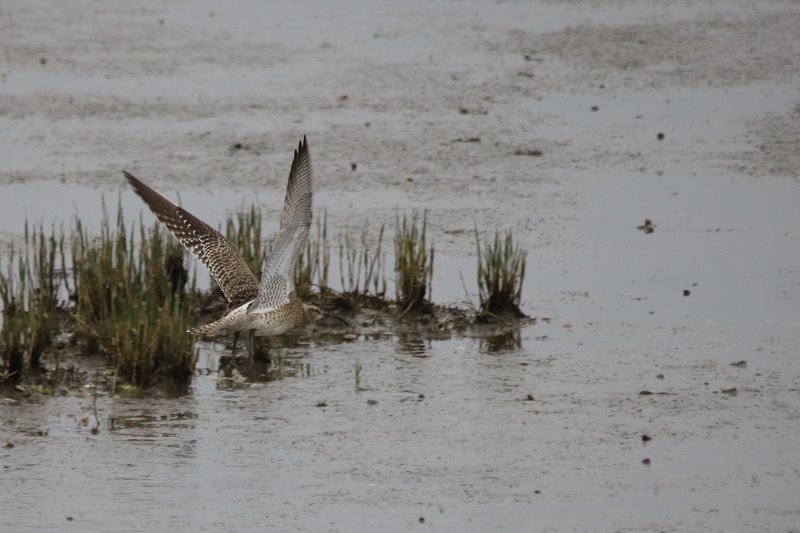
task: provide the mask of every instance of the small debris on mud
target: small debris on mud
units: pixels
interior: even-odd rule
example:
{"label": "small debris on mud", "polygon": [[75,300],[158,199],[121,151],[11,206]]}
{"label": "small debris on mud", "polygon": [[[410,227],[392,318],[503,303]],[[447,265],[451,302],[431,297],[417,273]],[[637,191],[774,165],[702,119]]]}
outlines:
{"label": "small debris on mud", "polygon": [[11,449],[9,448],[13,448],[16,446],[11,442],[10,441],[6,443],[5,447]]}
{"label": "small debris on mud", "polygon": [[41,65],[45,65],[47,62],[47,58],[45,57],[41,57],[39,60],[39,61]]}
{"label": "small debris on mud", "polygon": [[660,140],[664,140],[665,136],[664,133],[660,132],[657,135],[657,140],[662,141]]}
{"label": "small debris on mud", "polygon": [[653,439],[648,435],[647,434],[643,434],[641,437],[641,440],[645,443],[649,442],[649,441]]}
{"label": "small debris on mud", "polygon": [[356,171],[357,169],[357,163],[351,163],[351,171]]}
{"label": "small debris on mud", "polygon": [[732,366],[739,368],[746,368],[747,366],[747,362],[744,360],[742,360],[737,362],[731,363],[731,367]]}
{"label": "small debris on mud", "polygon": [[488,110],[481,108],[477,108],[469,109],[463,107],[459,109],[459,113],[465,115],[488,115]]}
{"label": "small debris on mud", "polygon": [[643,396],[646,396],[653,395],[653,392],[652,392],[648,390],[641,390],[639,394]]}
{"label": "small debris on mud", "polygon": [[726,389],[722,389],[721,392],[728,395],[735,396],[739,393],[736,387]]}
{"label": "small debris on mud", "polygon": [[532,394],[528,394],[525,399],[527,401],[534,401],[535,399],[533,395]]}
{"label": "small debris on mud", "polygon": [[544,154],[540,149],[517,149],[512,155],[521,156],[540,157]]}
{"label": "small debris on mud", "polygon": [[327,407],[327,403],[324,401],[320,401],[315,404],[316,407]]}
{"label": "small debris on mud", "polygon": [[465,143],[480,143],[481,141],[480,137],[461,137],[463,138],[458,138],[454,140],[454,142]]}
{"label": "small debris on mud", "polygon": [[648,458],[646,458],[642,460],[642,464],[646,466],[650,466],[651,462],[652,461]]}
{"label": "small debris on mud", "polygon": [[643,224],[636,227],[638,230],[642,231],[647,234],[653,233],[655,229],[656,225],[649,219],[645,219],[644,223]]}
{"label": "small debris on mud", "polygon": [[592,112],[597,112],[599,109],[599,107],[597,106],[592,106],[591,109]]}
{"label": "small debris on mud", "polygon": [[683,291],[683,295],[684,297],[688,297],[691,293],[691,291],[687,289],[684,289]]}
{"label": "small debris on mud", "polygon": [[419,517],[419,519],[418,519],[420,524],[426,523],[425,522],[425,518],[423,517]]}
{"label": "small debris on mud", "polygon": [[662,373],[660,373],[656,375],[656,378],[660,380],[663,380],[664,378],[664,374]]}
{"label": "small debris on mud", "polygon": [[368,404],[366,405],[374,405],[378,404],[378,400],[372,399],[368,399],[366,403]]}

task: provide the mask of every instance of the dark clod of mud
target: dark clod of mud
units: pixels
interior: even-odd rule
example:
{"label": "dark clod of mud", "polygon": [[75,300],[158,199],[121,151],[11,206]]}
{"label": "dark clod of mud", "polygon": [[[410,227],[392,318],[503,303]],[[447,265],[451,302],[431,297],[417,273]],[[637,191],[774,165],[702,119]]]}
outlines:
{"label": "dark clod of mud", "polygon": [[636,227],[636,229],[640,230],[647,234],[650,234],[654,232],[656,226],[652,221],[651,219],[645,219],[644,223],[643,224]]}
{"label": "dark clod of mud", "polygon": [[652,440],[652,438],[646,434],[644,434],[641,436],[641,440],[645,443],[646,443]]}
{"label": "dark clod of mud", "polygon": [[488,110],[481,108],[460,108],[459,113],[463,115],[488,115]]}
{"label": "dark clod of mud", "polygon": [[731,363],[731,365],[732,366],[739,368],[746,368],[747,366],[747,361],[743,360]]}
{"label": "dark clod of mud", "polygon": [[651,464],[651,460],[648,458],[646,458],[642,460],[642,464],[646,466],[650,466]]}
{"label": "dark clod of mud", "polygon": [[683,292],[683,296],[686,297],[690,296],[691,292],[690,290],[686,289],[684,289]]}
{"label": "dark clod of mud", "polygon": [[543,156],[542,150],[536,149],[517,149],[512,155],[520,156],[539,157]]}
{"label": "dark clod of mud", "polygon": [[665,134],[661,132],[660,131],[657,135],[657,140],[662,141],[660,140],[664,140],[665,136]]}

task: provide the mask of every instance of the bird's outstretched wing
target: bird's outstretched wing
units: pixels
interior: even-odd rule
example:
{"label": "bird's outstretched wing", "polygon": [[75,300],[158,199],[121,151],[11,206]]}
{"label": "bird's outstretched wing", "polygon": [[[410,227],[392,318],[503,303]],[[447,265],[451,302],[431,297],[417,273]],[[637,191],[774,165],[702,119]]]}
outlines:
{"label": "bird's outstretched wing", "polygon": [[259,286],[258,281],[234,246],[217,231],[179,206],[172,202],[128,172],[122,172],[138,194],[179,242],[186,248],[206,267],[219,286],[228,302],[230,308],[234,308],[254,299],[258,294]]}
{"label": "bird's outstretched wing", "polygon": [[295,152],[290,172],[281,220],[279,232],[264,265],[258,296],[250,307],[250,312],[264,312],[278,307],[289,302],[289,294],[295,290],[294,279],[295,266],[308,237],[312,218],[312,167],[306,138],[305,136]]}

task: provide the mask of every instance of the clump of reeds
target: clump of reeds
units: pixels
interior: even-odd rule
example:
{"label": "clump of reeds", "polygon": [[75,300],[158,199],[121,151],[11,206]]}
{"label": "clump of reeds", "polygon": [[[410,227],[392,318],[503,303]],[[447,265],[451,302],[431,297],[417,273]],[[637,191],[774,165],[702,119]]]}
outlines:
{"label": "clump of reeds", "polygon": [[55,264],[59,258],[63,265],[64,241],[63,233],[57,235],[54,228],[47,237],[41,225],[30,231],[27,222],[25,226],[23,252],[17,257],[12,246],[5,272],[0,270],[0,300],[3,304],[2,315],[2,330],[0,334],[0,359],[6,376],[17,382],[29,370],[40,367],[42,354],[59,331],[59,292],[60,282]]}
{"label": "clump of reeds", "polygon": [[322,217],[316,217],[315,232],[307,239],[305,248],[297,261],[295,272],[295,287],[299,298],[306,298],[311,292],[312,286],[316,284],[321,294],[329,290],[328,280],[330,264],[330,248],[328,240],[327,211],[323,211]]}
{"label": "clump of reeds", "polygon": [[404,214],[401,223],[398,216],[396,221],[395,236],[395,256],[396,296],[404,314],[410,311],[427,312],[432,311],[430,303],[434,256],[434,249],[432,245],[428,248],[426,236],[427,222],[427,211],[423,212],[422,219],[420,223],[418,211],[414,210],[410,218]]}
{"label": "clump of reeds", "polygon": [[137,241],[135,227],[128,233],[120,209],[113,229],[104,211],[99,239],[90,239],[80,220],[76,220],[71,252],[73,264],[72,277],[75,305],[73,312],[78,336],[89,351],[100,351],[108,354],[119,378],[139,386],[148,386],[166,377],[179,384],[187,382],[194,369],[194,337],[186,333],[195,323],[195,312],[187,301],[194,292],[194,277],[187,293],[189,276],[184,264],[184,250],[156,224],[149,230],[140,223]]}
{"label": "clump of reeds", "polygon": [[527,252],[514,245],[512,233],[509,229],[502,237],[499,229],[495,231],[493,242],[489,242],[481,246],[480,238],[476,227],[475,234],[478,264],[477,277],[481,312],[496,315],[510,313],[519,317],[525,316],[519,308],[525,272],[525,265]]}
{"label": "clump of reeds", "polygon": [[232,243],[256,277],[260,281],[263,262],[266,250],[262,238],[262,215],[260,209],[252,205],[248,211],[241,211],[227,217],[225,229],[225,235],[228,241]]}
{"label": "clump of reeds", "polygon": [[353,296],[373,294],[372,295],[381,297],[385,295],[386,289],[386,283],[384,267],[385,256],[382,250],[384,232],[385,226],[381,225],[376,239],[371,241],[366,223],[362,228],[358,241],[355,239],[347,226],[339,235],[339,250],[340,276],[342,291]]}

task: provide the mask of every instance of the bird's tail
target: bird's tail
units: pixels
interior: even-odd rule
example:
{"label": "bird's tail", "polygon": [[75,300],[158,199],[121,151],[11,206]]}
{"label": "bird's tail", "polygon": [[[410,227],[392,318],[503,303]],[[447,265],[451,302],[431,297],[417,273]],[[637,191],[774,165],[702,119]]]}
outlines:
{"label": "bird's tail", "polygon": [[203,337],[210,337],[221,336],[231,334],[241,329],[242,321],[246,317],[247,309],[247,303],[232,311],[217,321],[190,330],[189,333]]}
{"label": "bird's tail", "polygon": [[225,334],[223,325],[220,324],[221,320],[212,323],[206,324],[197,328],[194,328],[188,331],[190,334],[195,335],[202,337],[213,337]]}

